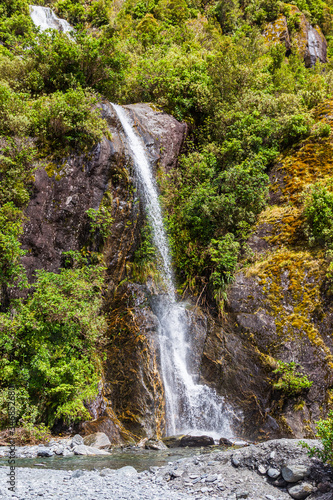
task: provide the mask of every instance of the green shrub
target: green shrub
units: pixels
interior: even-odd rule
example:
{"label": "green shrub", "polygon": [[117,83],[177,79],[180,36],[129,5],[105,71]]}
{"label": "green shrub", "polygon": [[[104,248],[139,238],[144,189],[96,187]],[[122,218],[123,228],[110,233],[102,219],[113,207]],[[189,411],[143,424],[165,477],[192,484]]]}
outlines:
{"label": "green shrub", "polygon": [[222,300],[226,298],[225,292],[227,285],[231,283],[233,280],[238,261],[238,254],[240,250],[240,244],[236,241],[233,234],[228,233],[220,240],[216,240],[212,239],[210,244],[209,251],[212,262],[214,266],[214,269],[210,277],[210,281],[213,287],[215,299],[222,309]]}
{"label": "green shrub", "polygon": [[308,390],[312,386],[313,382],[309,380],[307,376],[297,371],[296,372],[297,366],[295,362],[286,363],[281,361],[277,362],[278,367],[272,372],[278,376],[278,381],[271,383],[274,389],[282,392],[288,396],[295,396],[302,393],[304,390]]}
{"label": "green shrub", "polygon": [[54,149],[70,147],[87,151],[95,144],[101,140],[104,134],[108,134],[108,130],[106,122],[100,117],[100,110],[96,107],[97,101],[95,97],[86,91],[80,89],[76,90],[69,90],[64,93],[58,91],[49,96],[42,97],[35,101],[32,112],[32,132],[38,139],[40,143]]}
{"label": "green shrub", "polygon": [[23,288],[27,285],[25,271],[21,263],[21,258],[25,253],[22,249],[18,239],[23,231],[22,225],[23,215],[22,211],[11,202],[9,202],[0,207],[0,285],[1,289],[0,302],[0,311],[6,311],[9,306],[9,299],[10,301],[9,290],[14,287]]}
{"label": "green shrub", "polygon": [[311,447],[306,443],[301,441],[300,443],[303,447],[307,449],[310,457],[316,457],[329,465],[333,465],[333,411],[328,412],[327,419],[319,420],[317,423],[317,437],[321,443],[321,447]]}
{"label": "green shrub", "polygon": [[114,220],[111,215],[112,207],[104,206],[106,205],[101,205],[98,210],[91,208],[86,211],[86,213],[89,219],[90,230],[93,234],[100,233],[103,239],[107,238],[111,233],[111,226]]}
{"label": "green shrub", "polygon": [[[36,272],[37,281],[34,285],[34,292],[26,301],[18,300],[15,305],[15,313],[0,314],[0,349],[1,355],[0,386],[3,390],[11,383],[18,389],[25,388],[28,394],[29,405],[17,416],[25,420],[52,425],[56,418],[69,422],[90,418],[83,402],[95,397],[100,376],[100,351],[103,344],[106,327],[105,319],[100,313],[102,302],[103,278],[104,268],[97,265],[88,266],[85,260],[71,252],[68,261],[74,262],[74,267],[61,269],[59,275],[41,270]],[[37,408],[37,414],[31,419],[31,408]]]}
{"label": "green shrub", "polygon": [[0,206],[12,201],[18,207],[23,207],[29,200],[30,196],[29,189],[32,185],[34,180],[33,173],[38,163],[36,163],[38,155],[36,148],[32,140],[20,138],[8,138],[2,140],[0,155],[0,173],[1,177],[0,190]]}
{"label": "green shrub", "polygon": [[316,244],[323,245],[329,248],[332,246],[333,240],[333,201],[332,178],[324,183],[318,183],[312,186],[308,195],[306,196],[305,201],[304,213],[307,225],[307,231],[310,243],[311,244]]}

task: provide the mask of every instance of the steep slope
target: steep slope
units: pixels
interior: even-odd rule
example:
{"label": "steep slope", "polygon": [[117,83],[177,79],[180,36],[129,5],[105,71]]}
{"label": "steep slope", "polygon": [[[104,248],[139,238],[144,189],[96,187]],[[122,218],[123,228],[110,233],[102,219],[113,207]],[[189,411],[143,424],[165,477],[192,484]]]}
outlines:
{"label": "steep slope", "polygon": [[[255,422],[248,422],[248,430],[257,428],[259,436],[269,435],[312,436],[314,431],[314,421],[324,417],[332,407],[333,383],[333,344],[332,333],[333,311],[331,276],[329,270],[330,258],[323,246],[309,239],[309,223],[306,218],[305,208],[316,183],[331,190],[332,157],[332,136],[324,125],[332,127],[332,101],[327,101],[316,110],[317,127],[325,130],[324,137],[312,136],[282,156],[270,173],[270,205],[262,214],[248,242],[254,256],[237,272],[234,283],[229,287],[224,322],[227,334],[216,333],[209,338],[206,344],[203,362],[203,373],[205,378],[214,379],[218,388],[234,393],[235,400],[255,416]],[[286,367],[274,375],[274,370],[279,368],[278,360],[287,363],[296,363],[296,379],[306,376],[311,383],[303,387],[286,375]],[[220,335],[238,367],[234,373],[225,363],[225,355],[221,354]]]}

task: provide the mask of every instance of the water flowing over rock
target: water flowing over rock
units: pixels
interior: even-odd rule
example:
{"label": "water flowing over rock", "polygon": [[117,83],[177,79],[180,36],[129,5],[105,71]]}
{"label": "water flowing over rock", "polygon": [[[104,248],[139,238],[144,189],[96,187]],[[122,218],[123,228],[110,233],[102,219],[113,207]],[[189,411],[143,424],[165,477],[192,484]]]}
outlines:
{"label": "water flowing over rock", "polygon": [[263,35],[269,44],[283,43],[286,49],[287,56],[295,47],[299,54],[304,60],[306,67],[311,67],[315,65],[317,61],[325,64],[327,60],[327,42],[319,26],[311,26],[305,16],[296,6],[290,5],[291,10],[290,14],[298,17],[298,25],[296,30],[289,31],[287,17],[283,14],[278,17],[278,19],[268,24],[266,27]]}
{"label": "water flowing over rock", "polygon": [[228,415],[230,411],[221,397],[213,390],[207,386],[195,383],[189,371],[187,362],[188,352],[191,348],[191,335],[187,327],[185,304],[177,304],[174,285],[170,254],[156,185],[144,145],[134,130],[129,116],[121,106],[113,105],[124,129],[132,156],[135,170],[139,179],[140,191],[144,199],[148,217],[152,227],[154,243],[158,251],[158,268],[161,274],[165,291],[156,297],[153,309],[159,321],[159,341],[161,369],[165,394],[167,433],[171,434],[204,431],[227,435],[231,435],[231,429]]}
{"label": "water flowing over rock", "polygon": [[67,33],[73,30],[72,26],[65,20],[58,18],[55,14],[50,8],[38,6],[30,5],[30,15],[32,20],[36,26],[40,28],[41,31],[45,31],[47,29],[55,29],[61,32]]}

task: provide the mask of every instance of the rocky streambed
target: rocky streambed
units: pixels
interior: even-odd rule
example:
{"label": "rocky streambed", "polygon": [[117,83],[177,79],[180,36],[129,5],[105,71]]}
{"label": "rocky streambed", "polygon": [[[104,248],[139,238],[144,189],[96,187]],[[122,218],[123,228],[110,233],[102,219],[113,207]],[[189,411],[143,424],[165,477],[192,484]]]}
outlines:
{"label": "rocky streambed", "polygon": [[[69,471],[48,469],[16,468],[16,493],[9,492],[6,487],[8,467],[0,467],[0,497],[24,499],[41,498],[61,498],[73,500],[83,498],[87,500],[100,499],[126,500],[159,499],[167,500],[194,499],[200,500],[211,499],[235,500],[240,499],[258,500],[309,499],[333,500],[333,470],[316,459],[310,459],[298,440],[280,439],[236,449],[232,448],[228,449],[216,448],[208,453],[197,454],[169,462],[161,467],[152,467],[140,473],[134,467],[126,466],[117,470],[109,468],[96,469],[88,471],[82,470]],[[306,440],[310,445],[319,444],[313,440]]]}

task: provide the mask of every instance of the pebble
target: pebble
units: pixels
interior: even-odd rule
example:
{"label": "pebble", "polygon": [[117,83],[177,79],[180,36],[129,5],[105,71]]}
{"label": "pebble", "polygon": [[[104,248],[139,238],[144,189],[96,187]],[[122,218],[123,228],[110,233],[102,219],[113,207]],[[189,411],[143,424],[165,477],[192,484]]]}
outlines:
{"label": "pebble", "polygon": [[269,468],[267,472],[267,474],[270,478],[275,480],[276,479],[280,476],[280,471],[277,469],[273,468]]}

